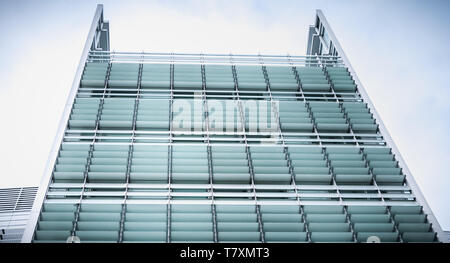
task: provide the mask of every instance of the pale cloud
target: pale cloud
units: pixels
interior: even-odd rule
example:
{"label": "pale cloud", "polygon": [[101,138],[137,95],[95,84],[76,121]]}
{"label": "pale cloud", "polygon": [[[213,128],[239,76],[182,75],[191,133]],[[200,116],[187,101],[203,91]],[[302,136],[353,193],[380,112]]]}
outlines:
{"label": "pale cloud", "polygon": [[[232,10],[219,10],[218,6],[209,4],[196,11],[186,11],[152,4],[151,16],[146,8],[142,8],[130,18],[128,9],[119,13],[114,19],[111,40],[113,46],[118,50],[124,49],[139,51],[144,50],[153,50],[169,52],[212,52],[255,53],[259,52],[270,53],[303,53],[306,48],[306,44],[304,40],[307,30],[306,26],[299,28],[298,26],[282,24],[273,21],[269,23],[264,19],[257,16],[250,10],[246,4],[239,4]],[[312,19],[308,19],[307,25]]]}

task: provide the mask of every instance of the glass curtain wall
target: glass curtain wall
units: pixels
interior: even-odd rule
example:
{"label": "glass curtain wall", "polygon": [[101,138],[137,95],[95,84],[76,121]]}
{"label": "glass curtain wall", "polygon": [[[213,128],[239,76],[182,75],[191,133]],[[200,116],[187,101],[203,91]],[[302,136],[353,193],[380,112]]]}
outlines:
{"label": "glass curtain wall", "polygon": [[395,157],[387,146],[370,109],[361,97],[352,76],[338,57],[307,56],[297,63],[289,57],[269,58],[260,55],[258,63],[245,63],[230,56],[227,63],[211,63],[206,55],[198,56],[198,61],[150,61],[140,54],[133,58],[105,53],[91,52],[85,66],[80,86],[77,93],[32,242],[65,242],[72,235],[85,242],[366,242],[369,237],[376,236],[383,242],[436,242],[436,235],[408,185]]}

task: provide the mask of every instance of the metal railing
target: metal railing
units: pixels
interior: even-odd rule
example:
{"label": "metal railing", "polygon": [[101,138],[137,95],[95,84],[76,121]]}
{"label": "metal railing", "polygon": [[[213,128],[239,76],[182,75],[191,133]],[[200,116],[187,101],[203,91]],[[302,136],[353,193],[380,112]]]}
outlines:
{"label": "metal railing", "polygon": [[261,55],[239,54],[223,54],[167,53],[130,52],[102,51],[90,51],[87,62],[100,62],[123,63],[137,63],[141,62],[145,64],[147,63],[166,64],[194,64],[217,65],[261,65],[261,61],[267,66],[306,66],[317,67],[321,63],[327,66],[345,66],[341,58],[337,56],[321,55],[323,56],[309,55],[302,56],[282,55]]}

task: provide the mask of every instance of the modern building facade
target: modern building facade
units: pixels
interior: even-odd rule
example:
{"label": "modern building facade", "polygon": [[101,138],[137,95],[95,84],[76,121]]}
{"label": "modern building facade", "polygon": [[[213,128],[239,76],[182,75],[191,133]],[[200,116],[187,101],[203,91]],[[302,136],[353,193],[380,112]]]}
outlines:
{"label": "modern building facade", "polygon": [[65,242],[78,239],[82,242],[365,242],[443,242],[443,233],[440,227],[375,110],[321,11],[317,11],[316,22],[310,29],[307,56],[288,56],[110,52],[109,47],[109,24],[103,18],[103,8],[98,5],[67,104],[61,126],[22,242]]}
{"label": "modern building facade", "polygon": [[19,188],[6,188],[0,189],[0,243],[19,243],[21,239],[28,222],[33,204],[38,188],[36,187],[23,187]]}

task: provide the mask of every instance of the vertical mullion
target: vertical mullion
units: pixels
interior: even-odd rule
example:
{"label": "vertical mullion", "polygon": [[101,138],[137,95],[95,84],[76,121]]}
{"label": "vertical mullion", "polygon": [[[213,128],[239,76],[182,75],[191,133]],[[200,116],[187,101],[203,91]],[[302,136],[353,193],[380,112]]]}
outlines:
{"label": "vertical mullion", "polygon": [[397,225],[394,219],[394,217],[391,212],[391,208],[389,207],[387,207],[387,211],[391,221],[394,225],[394,229],[395,231],[398,235],[399,241],[403,243],[404,242],[400,232],[398,229]]}
{"label": "vertical mullion", "polygon": [[134,133],[133,131],[133,136],[131,144],[129,145],[129,149],[127,159],[126,181],[125,185],[125,189],[124,198],[122,206],[121,217],[120,221],[119,238],[118,243],[122,243],[123,239],[124,224],[126,209],[128,194],[129,180],[131,169],[133,155],[134,147],[133,148],[134,140]]}
{"label": "vertical mullion", "polygon": [[[240,96],[238,86],[238,82],[236,70],[235,66],[232,63],[232,69],[233,77],[235,84],[235,97],[237,101],[241,126],[243,136],[245,145],[247,148],[247,141],[245,128],[246,126],[245,119],[243,111],[242,103],[240,99]],[[231,56],[230,59],[231,61]]]}
{"label": "vertical mullion", "polygon": [[[335,91],[333,81],[332,81],[327,69],[327,65],[322,63],[321,58],[320,58],[316,55],[317,58],[320,66],[323,70],[326,77],[330,85],[333,96],[336,101],[339,105],[339,109],[340,107],[342,112],[343,111],[346,122],[349,126],[349,131],[357,147],[359,147],[360,146],[358,141],[354,133],[351,125],[350,120],[344,110],[343,106],[340,102]],[[356,234],[354,230],[353,225],[348,214],[347,208],[344,205],[344,211],[346,216],[346,220],[349,224],[353,239],[354,242],[357,242],[357,239]],[[334,171],[332,177],[333,183],[336,187],[340,202],[342,203],[343,201],[339,188],[337,186]],[[377,188],[377,190],[382,199],[382,200],[384,204],[384,198],[383,198],[379,189],[375,182],[375,179],[372,173],[369,168],[370,173],[375,184]],[[368,164],[363,155],[363,158],[366,163],[367,166]],[[328,162],[331,168],[331,162],[328,161]]]}
{"label": "vertical mullion", "polygon": [[76,231],[78,223],[80,210],[81,208],[81,204],[83,199],[83,195],[85,190],[85,186],[86,186],[89,169],[91,162],[92,156],[93,154],[94,144],[92,143],[89,150],[88,157],[85,170],[84,173],[84,180],[81,191],[79,200],[75,214],[75,218],[72,230],[72,236],[76,236]]}
{"label": "vertical mullion", "polygon": [[174,93],[173,89],[174,85],[174,59],[173,52],[171,57],[170,72],[170,90],[169,113],[169,134],[168,157],[168,179],[167,212],[166,238],[166,242],[169,243],[171,242],[171,194],[172,172],[173,148],[172,143],[173,145],[173,107]]}
{"label": "vertical mullion", "polygon": [[304,206],[302,205],[299,206],[299,211],[301,215],[302,220],[304,224],[307,238],[307,241],[310,243],[312,243],[311,235],[311,231],[309,229],[308,222],[307,224],[306,216],[304,210]]}
{"label": "vertical mullion", "polygon": [[[267,242],[265,240],[265,233],[263,228],[263,224],[260,210],[260,206],[257,202],[256,207],[257,217],[258,221],[260,234],[261,242],[263,243]],[[255,197],[256,199],[256,196]]]}
{"label": "vertical mullion", "polygon": [[[279,103],[277,108],[273,98],[272,93],[270,87],[270,78],[269,78],[266,66],[263,64],[262,68],[267,85],[268,93],[269,91],[272,109],[275,113],[275,117],[277,122],[277,126],[278,132],[280,136],[283,147],[283,152],[285,156],[291,177],[291,184],[294,188],[297,204],[299,207],[300,212],[302,217],[302,221],[306,224],[306,220],[304,218],[302,208],[302,204],[298,192],[297,186],[295,180],[295,174],[292,165],[289,153],[288,154],[287,148],[283,134],[281,128],[281,122],[279,114]],[[310,235],[309,230],[310,229],[306,228],[308,239],[310,241]],[[298,76],[296,76],[298,83],[300,89],[300,83],[298,80]],[[289,62],[291,57],[288,56]],[[295,69],[291,67],[292,71]],[[262,58],[261,61],[263,63]],[[294,73],[295,75],[295,70]]]}
{"label": "vertical mullion", "polygon": [[[119,234],[118,243],[122,243],[123,241],[124,224],[126,215],[126,199],[125,199],[124,198],[124,203],[122,205],[120,219],[120,225]],[[125,197],[126,198],[126,195]]]}
{"label": "vertical mullion", "polygon": [[319,133],[317,129],[317,125],[315,119],[314,114],[310,105],[308,101],[305,100],[305,103],[308,111],[310,115],[308,116],[310,117],[313,124],[313,131],[317,140],[318,141],[320,146],[324,146],[322,144],[322,140]]}
{"label": "vertical mullion", "polygon": [[167,220],[166,237],[166,243],[171,243],[171,205],[170,200],[167,204]]}
{"label": "vertical mullion", "polygon": [[335,91],[333,81],[332,81],[330,76],[329,75],[326,65],[325,66],[319,58],[318,56],[319,63],[322,68],[327,79],[329,84],[330,84],[331,90],[334,98],[343,112],[346,120],[346,122],[349,126],[349,131],[352,136],[352,138],[357,146],[359,146],[359,143],[354,133],[351,125],[350,120],[345,112],[343,107],[339,100]]}
{"label": "vertical mullion", "polygon": [[132,135],[127,158],[127,162],[126,179],[124,199],[122,207],[120,223],[119,236],[118,243],[123,243],[123,238],[124,224],[127,204],[128,196],[129,185],[131,169],[132,162],[134,149],[135,138],[136,124],[139,104],[140,96],[140,92],[142,76],[143,65],[141,62],[139,65],[138,73],[137,92],[134,107],[133,113],[132,128]]}
{"label": "vertical mullion", "polygon": [[210,188],[211,204],[211,208],[213,228],[213,232],[214,242],[217,243],[218,241],[217,225],[216,216],[214,197],[213,176],[213,166],[211,148],[210,142],[209,127],[210,122],[209,121],[209,111],[206,92],[206,77],[205,66],[203,58],[201,62],[202,86],[203,95],[202,97],[204,104],[203,103],[204,111],[204,115],[206,131],[207,139],[207,154],[208,162],[209,180]]}
{"label": "vertical mullion", "polygon": [[[238,101],[238,105],[240,113],[241,120],[243,133],[244,137],[245,147],[247,155],[251,181],[251,185],[253,193],[255,204],[257,215],[261,242],[265,243],[264,233],[262,229],[261,217],[260,215],[257,198],[256,193],[256,189],[255,185],[254,176],[253,166],[251,158],[250,147],[249,147],[246,135],[246,129],[245,131],[246,126],[244,110],[240,99],[239,90],[238,85],[239,87],[237,76],[236,68],[233,64],[232,68],[235,82],[235,90],[237,95]],[[231,59],[231,54],[230,57]]]}
{"label": "vertical mullion", "polygon": [[331,91],[335,100],[339,103],[339,100],[335,91],[333,82],[330,77],[327,68],[327,66],[323,64],[320,58],[318,56],[317,58],[319,63],[319,67],[321,67],[329,84],[330,84]]}
{"label": "vertical mullion", "polygon": [[352,234],[352,236],[353,242],[357,242],[357,237],[353,227],[353,225],[350,219],[350,217],[348,213],[347,207],[345,206],[343,207],[346,218],[347,223],[349,224],[350,230]]}
{"label": "vertical mullion", "polygon": [[324,154],[327,165],[329,169],[329,172],[331,172],[332,178],[332,183],[336,190],[338,195],[339,201],[341,205],[343,204],[343,200],[339,190],[339,188],[336,183],[335,176],[335,172],[334,174],[333,168],[331,164],[331,162],[328,157],[328,153],[326,151],[324,147],[322,150],[323,155]]}
{"label": "vertical mullion", "polygon": [[346,220],[350,225],[350,229],[352,234],[352,238],[355,243],[356,237],[354,233],[353,228],[349,219],[347,212],[343,203],[343,199],[338,186],[336,182],[336,176],[331,165],[331,162],[328,157],[328,153],[324,152],[325,158],[326,158],[326,162],[331,172],[332,176],[332,183],[336,190],[336,192],[338,196],[340,205],[344,206],[344,211],[346,216]]}
{"label": "vertical mullion", "polygon": [[377,192],[380,197],[383,204],[384,205],[386,205],[386,203],[382,193],[376,181],[375,175],[374,175],[372,170],[369,165],[369,161],[367,159],[365,154],[360,150],[361,155],[362,153],[363,160],[365,163],[365,164],[369,169],[369,174],[371,175],[372,179],[372,181],[377,190]]}
{"label": "vertical mullion", "polygon": [[247,144],[246,149],[247,156],[249,167],[251,181],[251,185],[255,202],[257,217],[259,229],[260,234],[261,242],[265,243],[265,238],[262,223],[261,218],[260,211],[257,198],[255,182],[254,175],[252,160],[251,155],[250,148]]}
{"label": "vertical mullion", "polygon": [[80,211],[81,209],[81,205],[86,186],[89,171],[94,149],[94,144],[95,144],[102,112],[104,103],[105,96],[108,85],[109,78],[111,71],[112,64],[110,61],[108,64],[102,97],[100,100],[95,123],[95,128],[92,142],[91,142],[88,154],[85,170],[83,176],[84,176],[83,181],[82,187],[79,200],[75,214],[75,217],[71,234],[72,236],[76,236],[76,231],[78,224]]}
{"label": "vertical mullion", "polygon": [[[262,64],[262,69],[263,73],[266,83],[267,90],[269,94],[270,103],[271,107],[271,113],[274,112],[275,116],[276,125],[277,125],[278,138],[280,138],[284,149],[285,146],[285,141],[282,134],[281,130],[279,114],[279,107],[276,107],[276,104],[274,100],[273,99],[272,93],[270,87],[270,82],[267,71],[266,66],[263,65],[265,64]],[[262,59],[261,58],[261,63],[263,63],[262,61]],[[272,116],[269,117],[272,118]]]}
{"label": "vertical mullion", "polygon": [[[17,198],[14,203],[13,213],[14,212],[17,210],[19,202],[20,199],[22,194],[23,194],[24,189],[22,186],[18,191]],[[8,225],[9,227],[9,224]]]}
{"label": "vertical mullion", "polygon": [[214,202],[212,204],[212,218],[213,220],[214,242],[217,243],[219,242],[218,237],[217,219],[216,206]]}
{"label": "vertical mullion", "polygon": [[298,85],[298,92],[300,92],[301,97],[304,102],[306,102],[303,89],[302,86],[301,78],[300,77],[297,70],[297,67],[292,65],[292,61],[290,56],[288,54],[290,64],[291,64],[292,69],[296,80]]}
{"label": "vertical mullion", "polygon": [[[273,98],[270,87],[270,79],[268,75],[267,68],[263,65],[262,67],[265,79],[266,79],[267,87],[268,91],[269,91],[272,108],[272,109],[275,113],[275,117],[277,122],[277,126],[278,132],[280,136],[283,147],[283,151],[285,155],[285,158],[287,162],[291,176],[291,184],[293,185],[296,196],[296,199],[299,206],[301,205],[301,202],[299,196],[298,191],[295,180],[295,176],[290,158],[289,154],[287,151],[287,147],[285,143],[285,141],[281,128],[281,123],[279,113],[279,104],[277,108],[276,105],[274,101],[273,102]],[[290,57],[287,58],[290,59]]]}

